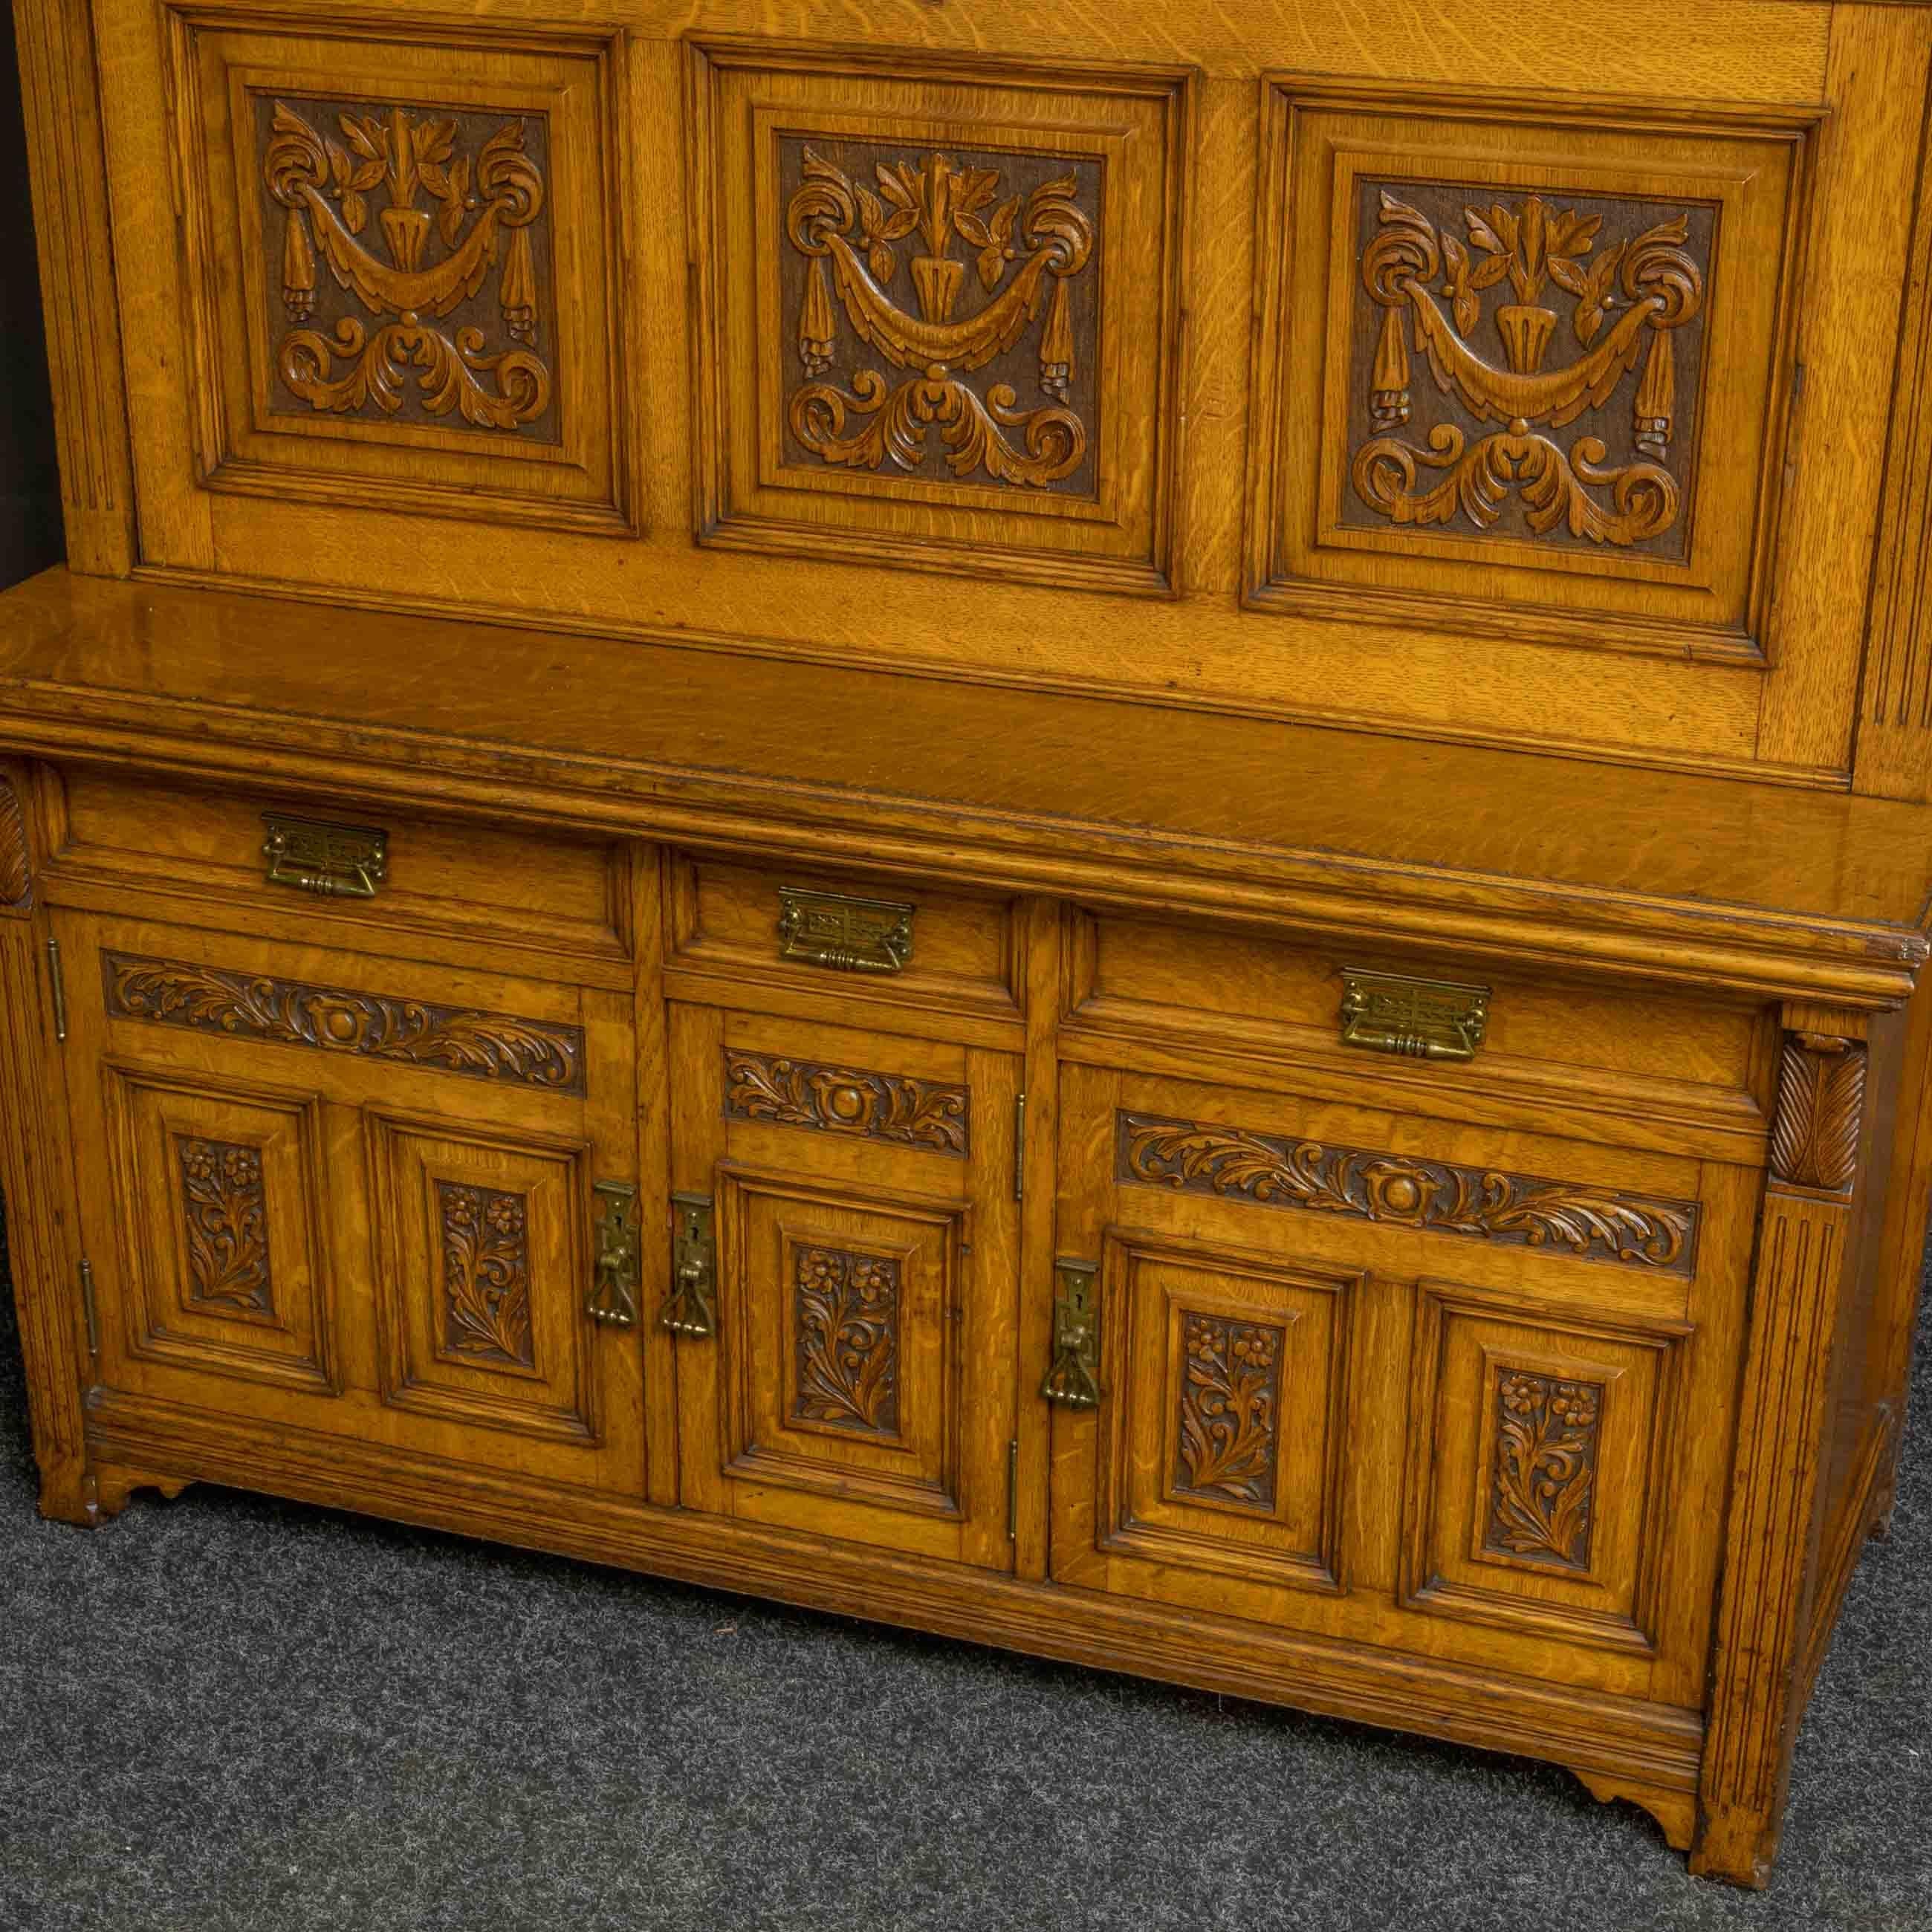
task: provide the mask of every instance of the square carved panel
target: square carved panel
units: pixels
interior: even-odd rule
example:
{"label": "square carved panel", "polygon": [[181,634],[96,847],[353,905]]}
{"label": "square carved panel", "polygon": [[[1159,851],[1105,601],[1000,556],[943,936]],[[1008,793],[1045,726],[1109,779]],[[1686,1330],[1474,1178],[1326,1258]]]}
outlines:
{"label": "square carved panel", "polygon": [[615,104],[621,41],[598,35],[530,33],[482,45],[440,28],[389,39],[366,26],[313,32],[232,10],[176,10],[182,89],[180,133],[191,199],[188,224],[199,458],[206,485],[263,495],[594,529],[629,528],[626,441],[628,370],[613,238],[621,150]]}
{"label": "square carved panel", "polygon": [[691,168],[700,251],[699,452],[704,465],[702,542],[1162,593],[1171,550],[1186,85],[1179,74],[1053,71],[955,56],[835,55],[731,43],[698,52]]}
{"label": "square carved panel", "polygon": [[489,1134],[374,1114],[369,1117],[373,1215],[378,1260],[376,1287],[383,1402],[390,1407],[514,1434],[588,1444],[597,1438],[591,1352],[582,1306],[589,1276],[583,1149],[527,1133],[506,1141]]}
{"label": "square carved panel", "polygon": [[1530,1313],[1462,1288],[1426,1282],[1420,1286],[1405,1508],[1402,1601],[1413,1609],[1645,1654],[1654,1652],[1664,1530],[1672,1516],[1681,1347],[1690,1330],[1681,1324],[1642,1325],[1586,1314]]}
{"label": "square carved panel", "polygon": [[313,1096],[225,1082],[217,1089],[154,1071],[110,1066],[106,1072],[107,1113],[115,1144],[125,1271],[125,1346],[134,1357],[212,1373],[332,1394],[338,1390],[334,1370],[319,1105]]}
{"label": "square carved panel", "polygon": [[1281,80],[1265,96],[1249,602],[1262,608],[1471,630],[1491,634],[1760,662],[1792,369],[1809,145],[1814,118],[1791,112],[1690,113],[1611,101],[1534,106],[1478,96]]}
{"label": "square carved panel", "polygon": [[1102,1452],[1097,1522],[1100,1546],[1108,1552],[1259,1582],[1333,1591],[1341,1586],[1340,1531],[1348,1353],[1354,1276],[1203,1244],[1110,1231],[1106,1242],[1102,1293],[1110,1354],[1101,1382],[1110,1391],[1111,1446]]}

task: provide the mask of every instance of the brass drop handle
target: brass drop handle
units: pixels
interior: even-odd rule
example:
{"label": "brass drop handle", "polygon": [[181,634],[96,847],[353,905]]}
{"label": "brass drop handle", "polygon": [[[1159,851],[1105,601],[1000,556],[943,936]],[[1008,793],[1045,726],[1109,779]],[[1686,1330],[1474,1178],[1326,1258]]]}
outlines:
{"label": "brass drop handle", "polygon": [[710,1337],[715,1333],[716,1258],[713,1203],[708,1196],[676,1192],[672,1196],[674,1221],[671,1286],[658,1314],[659,1326],[672,1333],[693,1338]]}
{"label": "brass drop handle", "polygon": [[274,813],[262,814],[267,832],[261,852],[267,862],[266,880],[320,896],[373,899],[386,876],[388,832],[382,829],[326,823]]}
{"label": "brass drop handle", "polygon": [[595,1183],[592,1191],[596,1203],[596,1246],[591,1288],[586,1304],[586,1312],[596,1322],[615,1328],[631,1328],[637,1320],[640,1256],[638,1220],[637,1188],[632,1184],[608,1180]]}
{"label": "brass drop handle", "polygon": [[800,887],[780,886],[778,927],[780,958],[800,960],[833,970],[872,974],[895,974],[904,970],[913,957],[914,905],[908,902],[876,900]]}
{"label": "brass drop handle", "polygon": [[1091,1409],[1099,1407],[1103,1393],[1100,1384],[1100,1314],[1096,1264],[1063,1258],[1056,1262],[1052,1359],[1040,1391],[1044,1400],[1071,1408]]}

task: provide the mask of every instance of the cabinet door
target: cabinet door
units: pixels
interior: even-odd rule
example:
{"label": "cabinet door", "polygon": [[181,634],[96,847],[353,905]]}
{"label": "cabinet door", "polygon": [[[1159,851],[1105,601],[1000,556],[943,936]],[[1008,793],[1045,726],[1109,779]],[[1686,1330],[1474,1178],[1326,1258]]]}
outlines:
{"label": "cabinet door", "polygon": [[680,1195],[710,1201],[716,1258],[707,1334],[681,1334],[677,1342],[681,1498],[687,1507],[992,1568],[1010,1568],[1008,1448],[1012,1434],[1017,1232],[1013,1166],[1016,1064],[1009,1056],[903,1037],[678,1004],[672,1008],[674,1170]]}
{"label": "cabinet door", "polygon": [[1706,1616],[1723,1498],[1755,1175],[1725,1165],[1350,1106],[1075,1066],[1063,1074],[1059,1294],[1096,1337],[1094,1406],[1054,1410],[1051,1570],[1058,1581],[1330,1636],[1483,1664],[1694,1706],[1702,1700]]}
{"label": "cabinet door", "polygon": [[71,1018],[66,1060],[98,1316],[98,1379],[112,1390],[571,1483],[638,1492],[643,1481],[632,1338],[606,1333],[583,1312],[592,1280],[598,1180],[634,1179],[634,1070],[626,999],[584,989],[65,912],[56,915]]}

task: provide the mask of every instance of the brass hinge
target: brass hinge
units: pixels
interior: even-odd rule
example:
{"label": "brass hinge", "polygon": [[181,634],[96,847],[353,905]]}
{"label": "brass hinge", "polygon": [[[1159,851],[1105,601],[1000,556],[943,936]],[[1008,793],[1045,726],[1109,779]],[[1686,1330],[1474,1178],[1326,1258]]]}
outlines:
{"label": "brass hinge", "polygon": [[1018,1446],[1017,1438],[1009,1442],[1007,1462],[1007,1492],[1006,1535],[1008,1541],[1017,1541],[1017,1482]]}
{"label": "brass hinge", "polygon": [[635,1325],[641,1256],[638,1216],[638,1190],[633,1184],[604,1180],[593,1184],[592,1193],[596,1205],[596,1246],[592,1286],[585,1310],[596,1322],[626,1329]]}
{"label": "brass hinge", "polygon": [[50,933],[46,943],[49,962],[55,1035],[56,1043],[64,1043],[68,1037],[68,1022],[61,948],[57,938]]}
{"label": "brass hinge", "polygon": [[659,1326],[673,1333],[692,1337],[706,1337],[714,1334],[716,1256],[713,1203],[709,1196],[675,1192],[671,1197],[675,1218],[671,1286],[658,1315]]}
{"label": "brass hinge", "polygon": [[80,1262],[79,1270],[89,1357],[98,1359],[100,1352],[95,1286],[91,1262],[83,1257]]}
{"label": "brass hinge", "polygon": [[1052,1360],[1041,1387],[1041,1396],[1048,1401],[1076,1408],[1097,1408],[1102,1393],[1099,1384],[1099,1309],[1096,1264],[1062,1258],[1056,1262]]}
{"label": "brass hinge", "polygon": [[1013,1198],[1016,1201],[1023,1201],[1024,1192],[1025,1167],[1026,1095],[1023,1090],[1016,1096],[1015,1112],[1015,1144]]}

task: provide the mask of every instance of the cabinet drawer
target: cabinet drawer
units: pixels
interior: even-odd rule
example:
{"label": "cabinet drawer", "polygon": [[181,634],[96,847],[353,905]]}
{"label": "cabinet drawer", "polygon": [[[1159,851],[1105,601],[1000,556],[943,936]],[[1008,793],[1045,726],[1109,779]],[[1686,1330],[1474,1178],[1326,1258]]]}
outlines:
{"label": "cabinet drawer", "polygon": [[[1498,972],[1491,966],[1390,957],[1370,948],[1306,948],[1251,934],[1076,913],[1070,915],[1066,1020],[1072,1054],[1086,1060],[1138,1042],[1168,1049],[1162,1070],[1184,1071],[1187,1057],[1201,1052],[1296,1064],[1316,1087],[1342,1096],[1358,1092],[1444,1118],[1534,1125],[1618,1142],[1751,1162],[1762,1158],[1771,1065],[1760,1014],[1751,1008]],[[1467,1058],[1422,1058],[1388,1047],[1382,1016],[1370,1013],[1360,1031],[1384,1036],[1383,1050],[1344,1040],[1349,976],[1468,985],[1487,992],[1478,1041]]]}
{"label": "cabinet drawer", "polygon": [[667,946],[674,976],[692,976],[682,993],[705,998],[728,985],[740,1002],[752,987],[779,996],[874,1003],[903,1010],[924,1007],[1017,1024],[1014,940],[1010,902],[865,875],[750,868],[682,855],[674,862]]}
{"label": "cabinet drawer", "polygon": [[[111,888],[104,910],[124,905],[128,888],[165,898],[214,899],[226,909],[245,908],[294,935],[397,950],[398,934],[491,940],[621,966],[628,953],[614,919],[619,848],[610,842],[572,839],[504,826],[410,818],[376,804],[360,808],[305,802],[285,794],[173,788],[106,773],[76,769],[64,775],[64,837],[50,878],[55,897],[87,905]],[[365,882],[346,875],[331,890],[303,890],[292,881],[316,871],[298,842],[280,863],[281,880],[266,849],[272,819],[383,832],[384,854],[380,878]],[[460,945],[451,963],[472,956]],[[421,950],[405,936],[400,950]]]}

